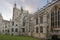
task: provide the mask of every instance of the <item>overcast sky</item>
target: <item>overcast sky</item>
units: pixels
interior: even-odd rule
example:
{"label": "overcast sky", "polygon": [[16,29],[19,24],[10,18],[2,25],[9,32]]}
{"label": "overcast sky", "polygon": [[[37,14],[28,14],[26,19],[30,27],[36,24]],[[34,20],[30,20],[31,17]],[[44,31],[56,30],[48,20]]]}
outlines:
{"label": "overcast sky", "polygon": [[20,9],[22,5],[24,9],[24,10],[28,10],[30,13],[35,12],[39,7],[39,9],[43,7],[43,6],[47,4],[47,0],[0,0],[0,13],[2,14],[3,18],[3,19],[8,20],[10,20],[12,18],[13,12],[13,8],[15,1],[17,5],[17,9],[18,7]]}

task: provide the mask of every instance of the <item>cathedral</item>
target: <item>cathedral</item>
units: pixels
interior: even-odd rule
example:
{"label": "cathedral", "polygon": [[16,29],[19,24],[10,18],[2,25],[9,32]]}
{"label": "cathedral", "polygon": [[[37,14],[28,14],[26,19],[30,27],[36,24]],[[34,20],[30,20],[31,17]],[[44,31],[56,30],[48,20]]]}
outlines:
{"label": "cathedral", "polygon": [[14,4],[13,11],[13,15],[12,20],[8,21],[3,19],[2,15],[0,13],[0,34],[7,34],[15,36],[21,36],[19,35],[29,36],[37,38],[41,38],[45,39],[49,38],[48,39],[52,37],[50,36],[56,35],[60,35],[60,18],[59,20],[60,16],[60,0],[54,0],[50,3],[49,3],[42,8],[35,12],[36,13],[31,14],[30,15],[28,10],[24,10],[21,6],[21,9],[19,9],[15,6],[17,6],[16,3]]}

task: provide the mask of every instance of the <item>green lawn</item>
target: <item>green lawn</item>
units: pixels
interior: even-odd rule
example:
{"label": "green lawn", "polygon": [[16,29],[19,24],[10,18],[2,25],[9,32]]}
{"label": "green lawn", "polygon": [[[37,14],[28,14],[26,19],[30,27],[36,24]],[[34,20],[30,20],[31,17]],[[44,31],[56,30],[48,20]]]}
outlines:
{"label": "green lawn", "polygon": [[38,39],[30,37],[24,36],[14,36],[4,35],[0,34],[0,40],[38,40]]}

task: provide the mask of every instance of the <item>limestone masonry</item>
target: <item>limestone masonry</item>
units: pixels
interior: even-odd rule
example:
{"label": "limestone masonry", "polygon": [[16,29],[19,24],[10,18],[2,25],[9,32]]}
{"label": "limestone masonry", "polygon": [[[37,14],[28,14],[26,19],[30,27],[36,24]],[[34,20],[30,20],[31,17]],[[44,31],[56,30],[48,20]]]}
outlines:
{"label": "limestone masonry", "polygon": [[13,11],[13,15],[12,20],[8,21],[3,19],[2,15],[0,13],[0,34],[7,34],[17,36],[19,35],[30,36],[38,38],[45,38],[43,39],[51,38],[52,35],[60,35],[60,0],[54,0],[56,1],[51,1],[53,2],[49,3],[45,6],[39,10],[32,14],[28,14],[30,13],[26,10],[24,10],[21,6],[21,9],[19,9],[16,7],[16,3],[14,4]]}

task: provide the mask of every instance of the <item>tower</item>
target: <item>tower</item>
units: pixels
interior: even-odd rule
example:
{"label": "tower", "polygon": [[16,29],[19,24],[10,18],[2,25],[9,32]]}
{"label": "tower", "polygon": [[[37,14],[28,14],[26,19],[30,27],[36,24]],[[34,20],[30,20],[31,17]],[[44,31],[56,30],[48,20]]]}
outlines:
{"label": "tower", "polygon": [[13,19],[14,21],[15,13],[16,7],[16,3],[15,2],[13,9]]}
{"label": "tower", "polygon": [[16,2],[14,5],[14,8],[16,8]]}

